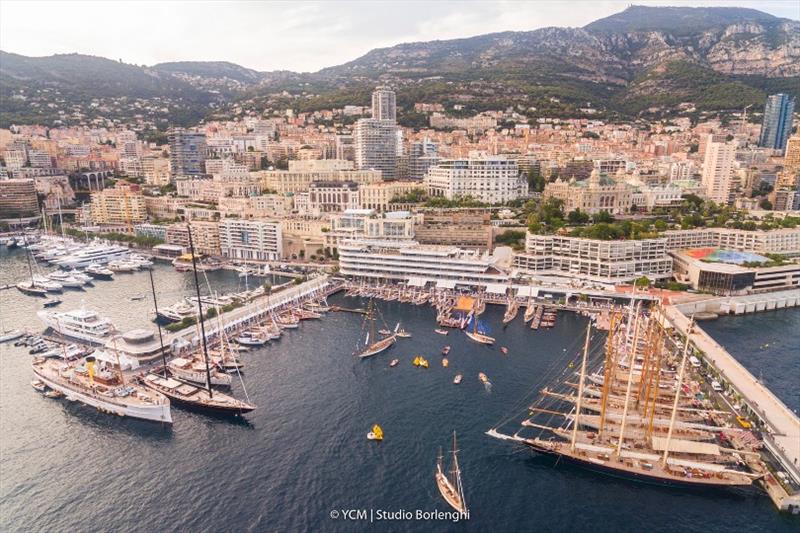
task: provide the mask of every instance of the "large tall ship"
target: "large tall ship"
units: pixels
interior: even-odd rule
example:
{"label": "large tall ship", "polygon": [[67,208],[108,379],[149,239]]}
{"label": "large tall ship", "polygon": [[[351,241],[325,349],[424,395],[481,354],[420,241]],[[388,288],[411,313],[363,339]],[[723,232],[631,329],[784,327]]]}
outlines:
{"label": "large tall ship", "polygon": [[39,319],[48,327],[61,336],[99,345],[104,345],[115,331],[114,326],[111,321],[99,315],[94,311],[84,308],[63,312],[54,312],[43,310],[36,313]]}
{"label": "large tall ship", "polygon": [[[521,428],[512,434],[503,433],[496,427],[487,432],[488,436],[525,445],[536,452],[603,474],[669,486],[716,487],[748,486],[760,476],[746,470],[740,453],[725,447],[716,439],[722,431],[729,432],[738,430],[713,425],[712,408],[696,399],[687,378],[688,336],[681,346],[673,341],[660,320],[652,314],[631,310],[627,319],[613,314],[606,342],[590,351],[591,321],[587,327],[577,384],[573,383],[575,376],[575,361],[569,362],[554,386],[547,386],[527,410],[528,417],[522,421]],[[586,368],[596,364],[597,372],[589,372]]]}
{"label": "large tall ship", "polygon": [[441,448],[437,460],[437,468],[435,473],[435,477],[440,493],[447,503],[457,511],[462,514],[466,514],[468,511],[465,498],[460,469],[458,463],[456,441],[456,435],[454,430],[453,437],[453,443],[451,469],[447,472],[444,465],[444,460]]}
{"label": "large tall ship", "polygon": [[121,372],[115,372],[106,367],[95,368],[96,362],[90,356],[82,365],[70,364],[58,359],[38,358],[31,366],[38,380],[51,389],[59,392],[69,400],[77,401],[108,413],[157,422],[172,423],[169,399],[156,391],[146,389],[140,385],[125,382]]}

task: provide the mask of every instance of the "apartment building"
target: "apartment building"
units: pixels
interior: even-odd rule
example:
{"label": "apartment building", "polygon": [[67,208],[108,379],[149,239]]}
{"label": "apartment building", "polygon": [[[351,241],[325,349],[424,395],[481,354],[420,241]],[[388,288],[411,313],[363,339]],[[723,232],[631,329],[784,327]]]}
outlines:
{"label": "apartment building", "polygon": [[[220,249],[219,226],[218,222],[194,221],[191,224],[192,238],[195,250],[199,253],[214,256],[219,256],[221,252]],[[166,235],[166,244],[180,246],[185,249],[189,249],[189,240],[188,225],[185,223],[176,223],[167,226]]]}
{"label": "apartment building", "polygon": [[146,196],[144,200],[147,213],[151,217],[163,220],[173,220],[179,216],[179,211],[192,201],[187,198],[162,197],[160,196],[156,197]]}
{"label": "apartment building", "polygon": [[720,204],[732,204],[739,184],[736,163],[735,165],[736,146],[731,143],[716,142],[708,141],[706,147],[702,176],[702,182],[706,198]]}
{"label": "apartment building", "polygon": [[672,273],[672,259],[667,253],[667,239],[663,238],[619,241],[609,241],[553,235],[536,235],[528,233],[526,239],[525,252],[515,256],[514,265],[521,274],[532,276],[550,276],[592,281],[609,284],[626,283],[644,276],[654,280],[669,278]]}
{"label": "apartment building", "polygon": [[330,182],[335,181],[350,181],[360,184],[368,184],[380,182],[382,178],[381,170],[354,170],[353,163],[349,161],[339,160],[323,160],[321,161],[289,161],[289,170],[281,170],[261,171],[255,174],[258,178],[263,188],[281,194],[306,192],[314,181]]}
{"label": "apartment building", "polygon": [[179,128],[175,128],[170,131],[168,136],[170,148],[170,163],[172,176],[195,176],[205,174],[206,142],[206,135],[203,133],[191,131]]}
{"label": "apartment building", "polygon": [[244,198],[224,197],[220,198],[217,205],[220,213],[223,217],[233,216],[244,219],[261,218],[281,218],[286,216],[291,212],[292,206],[292,199],[290,195],[268,194]]}
{"label": "apartment building", "polygon": [[361,119],[356,122],[353,135],[355,148],[354,158],[356,167],[360,170],[375,170],[380,171],[384,179],[393,179],[397,177],[398,156],[401,148],[401,137],[402,131],[394,121],[374,119]]}
{"label": "apartment building", "polygon": [[520,176],[516,160],[500,156],[443,160],[429,168],[424,180],[429,195],[453,199],[468,196],[485,203],[502,203],[526,196],[528,192],[527,180]]}
{"label": "apartment building", "polygon": [[219,240],[221,255],[228,259],[240,261],[279,261],[283,256],[283,241],[281,223],[271,221],[232,219],[224,219],[219,224]]}
{"label": "apartment building", "polygon": [[0,219],[9,220],[9,219],[29,217],[37,215],[39,211],[35,182],[33,179],[2,179],[0,182]]}
{"label": "apartment building", "polygon": [[469,250],[484,251],[491,251],[493,243],[493,233],[490,213],[483,209],[428,209],[420,210],[421,220],[415,229],[415,238],[421,244],[451,246]]}
{"label": "apartment building", "polygon": [[147,212],[144,197],[138,185],[124,185],[121,181],[117,186],[92,193],[90,209],[92,222],[97,225],[113,225],[132,224],[143,222],[147,217]]}

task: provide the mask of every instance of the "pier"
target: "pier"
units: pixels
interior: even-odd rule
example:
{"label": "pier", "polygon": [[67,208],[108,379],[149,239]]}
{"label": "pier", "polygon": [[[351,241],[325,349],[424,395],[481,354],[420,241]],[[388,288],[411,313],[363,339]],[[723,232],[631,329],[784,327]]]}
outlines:
{"label": "pier", "polygon": [[682,314],[688,316],[701,313],[715,316],[733,314],[737,315],[776,310],[800,306],[800,288],[790,290],[725,297],[714,297],[698,301],[682,303],[676,305]]}
{"label": "pier", "polygon": [[[271,313],[280,311],[290,307],[297,307],[306,301],[318,298],[323,298],[338,290],[338,282],[332,280],[326,275],[322,275],[299,284],[287,288],[270,295],[260,296],[241,307],[222,314],[217,318],[206,319],[206,339],[212,341],[222,332],[228,335],[247,327],[265,322]],[[200,340],[195,327],[188,327],[176,332],[165,332],[164,339],[167,344],[186,342],[194,344]]]}
{"label": "pier", "polygon": [[[793,412],[729,353],[700,328],[695,325],[689,339],[700,352],[706,363],[718,372],[721,381],[741,397],[741,403],[748,413],[764,427],[763,440],[765,447],[796,484],[800,483],[800,418]],[[800,492],[794,494],[778,491],[774,485],[775,479],[770,473],[765,483],[774,483],[767,491],[779,509],[800,512]],[[681,334],[686,335],[690,320],[678,307],[674,306],[665,307],[666,317]]]}

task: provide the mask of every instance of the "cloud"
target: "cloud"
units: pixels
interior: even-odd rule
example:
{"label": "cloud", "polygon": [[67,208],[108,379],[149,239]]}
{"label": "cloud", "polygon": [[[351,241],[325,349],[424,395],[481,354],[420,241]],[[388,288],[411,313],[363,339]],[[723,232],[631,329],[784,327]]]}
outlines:
{"label": "cloud", "polygon": [[[0,49],[33,56],[76,52],[123,60],[130,63],[151,65],[159,62],[185,60],[206,60],[229,61],[260,70],[287,70],[312,71],[352,60],[374,48],[389,46],[403,42],[450,39],[495,32],[531,30],[547,26],[580,26],[622,10],[629,5],[628,1],[547,0],[541,1],[375,1],[280,2],[167,0],[156,2],[94,2],[90,1],[40,2],[1,0],[0,5]],[[800,18],[797,0],[780,1],[730,0],[725,5],[750,7],[788,18]],[[721,5],[714,0],[685,2],[673,0],[648,2],[648,5]]]}

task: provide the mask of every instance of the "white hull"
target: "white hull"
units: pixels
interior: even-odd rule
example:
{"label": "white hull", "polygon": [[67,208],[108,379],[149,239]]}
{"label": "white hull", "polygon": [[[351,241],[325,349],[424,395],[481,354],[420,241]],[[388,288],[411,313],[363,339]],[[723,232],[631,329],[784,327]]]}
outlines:
{"label": "white hull", "polygon": [[68,400],[74,400],[93,407],[99,410],[113,414],[157,422],[172,423],[169,400],[160,405],[137,406],[127,405],[95,396],[79,389],[70,387],[51,380],[34,369],[36,376],[49,387],[62,393]]}
{"label": "white hull", "polygon": [[495,340],[494,338],[478,333],[471,332],[465,331],[466,335],[471,339],[479,343],[489,345],[494,344]]}
{"label": "white hull", "polygon": [[58,322],[49,316],[48,311],[40,311],[36,314],[46,327],[50,328],[55,332],[64,337],[82,341],[97,345],[104,345],[110,336],[106,337],[100,337],[88,334],[84,332],[74,330]]}

